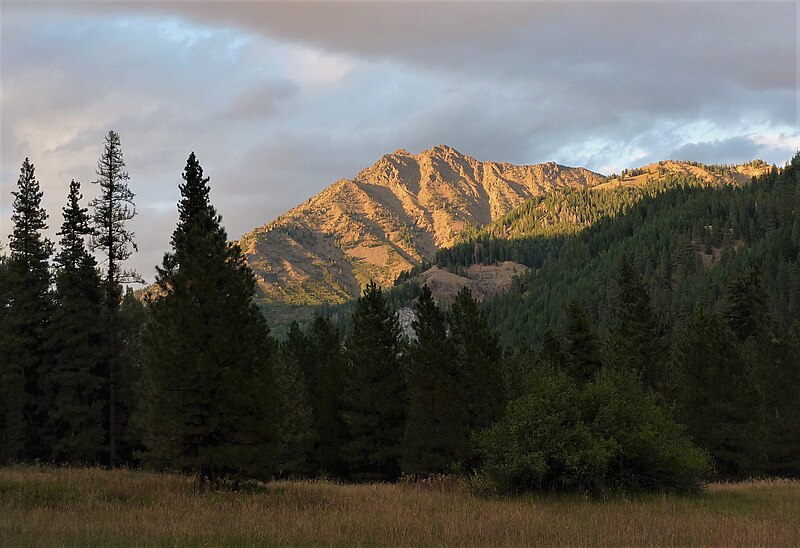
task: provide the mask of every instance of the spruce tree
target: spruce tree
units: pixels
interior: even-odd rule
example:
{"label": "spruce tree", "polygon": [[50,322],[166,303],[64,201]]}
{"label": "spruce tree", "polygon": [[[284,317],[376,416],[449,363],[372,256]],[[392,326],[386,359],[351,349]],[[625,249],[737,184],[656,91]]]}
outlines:
{"label": "spruce tree", "polygon": [[308,476],[314,472],[313,452],[317,437],[309,389],[310,385],[306,372],[310,368],[311,355],[310,342],[296,321],[292,321],[286,340],[281,343],[275,366],[275,378],[281,430],[280,444],[275,467],[276,474],[281,477]]}
{"label": "spruce tree", "polygon": [[137,454],[143,450],[139,434],[133,426],[132,420],[137,396],[136,390],[141,378],[143,355],[142,340],[144,328],[149,317],[149,308],[134,292],[132,288],[128,287],[122,300],[119,313],[120,353],[117,388],[117,413],[118,423],[127,427],[117,439],[116,455],[120,462],[138,464]]}
{"label": "spruce tree", "polygon": [[307,477],[311,475],[313,467],[312,454],[317,435],[313,423],[313,414],[302,369],[299,362],[292,353],[287,351],[285,341],[281,346],[274,363],[274,374],[276,389],[276,399],[279,435],[280,439],[274,469],[277,477]]}
{"label": "spruce tree", "polygon": [[105,356],[103,352],[103,293],[95,259],[86,248],[85,238],[92,234],[87,209],[80,206],[80,183],[73,180],[70,184],[67,206],[63,208],[63,222],[60,232],[60,251],[55,258],[56,306],[47,336],[47,344],[52,357],[46,381],[46,393],[51,404],[48,412],[53,458],[59,462],[82,463],[96,463],[102,452],[106,434],[103,428],[105,385],[102,373]]}
{"label": "spruce tree", "polygon": [[229,243],[219,215],[210,203],[208,180],[193,152],[188,159],[180,186],[179,221],[171,239],[172,251],[166,254],[156,277],[161,295],[152,302],[150,319],[143,334],[143,374],[137,422],[146,448],[145,458],[153,464],[196,473],[203,486],[207,480],[215,482],[228,475],[266,479],[270,477],[276,449],[277,424],[272,366],[275,343],[253,299],[256,289],[254,276],[237,244]]}
{"label": "spruce tree", "polygon": [[763,402],[755,374],[747,365],[736,342],[735,336],[720,317],[699,308],[686,324],[677,337],[673,358],[678,376],[677,407],[678,416],[687,427],[687,432],[700,447],[708,451],[714,459],[717,472],[725,477],[741,478],[762,472],[765,459],[764,444]]}
{"label": "spruce tree", "polygon": [[352,323],[345,345],[347,362],[342,417],[347,431],[348,439],[342,450],[349,475],[355,480],[393,480],[398,478],[400,473],[401,445],[405,424],[405,384],[400,356],[402,348],[397,314],[390,308],[381,289],[371,280],[358,300],[352,318]]}
{"label": "spruce tree", "polygon": [[739,341],[762,334],[769,329],[769,324],[766,311],[766,293],[762,284],[760,272],[752,268],[747,274],[735,277],[726,287],[725,298],[727,322]]}
{"label": "spruce tree", "polygon": [[316,373],[316,365],[310,339],[303,331],[297,321],[293,320],[289,327],[286,340],[281,343],[281,353],[287,356],[296,363],[304,380],[304,383],[309,391],[315,383]]}
{"label": "spruce tree", "polygon": [[41,234],[47,227],[47,214],[41,206],[42,195],[33,164],[26,158],[22,164],[17,190],[12,193],[14,197],[12,219],[14,226],[10,239],[10,254],[7,276],[8,299],[4,313],[4,331],[0,353],[0,412],[3,417],[3,437],[0,441],[0,462],[24,458],[48,458],[48,451],[44,444],[48,404],[43,393],[41,374],[48,363],[44,351],[46,331],[52,312],[52,301],[49,289],[50,282],[49,261],[53,244]]}
{"label": "spruce tree", "polygon": [[767,439],[766,444],[768,456],[767,472],[773,475],[784,477],[800,477],[800,406],[797,401],[800,386],[800,319],[794,323],[789,333],[779,346],[780,351],[772,353],[773,366],[763,382],[765,394]]}
{"label": "spruce tree", "polygon": [[623,257],[619,265],[615,292],[612,305],[613,320],[606,346],[606,361],[612,367],[634,372],[640,375],[647,388],[659,391],[665,390],[664,362],[666,350],[655,314],[650,303],[650,297],[640,278],[633,269],[627,257]]}
{"label": "spruce tree", "polygon": [[92,218],[95,230],[91,243],[92,249],[101,253],[104,258],[104,283],[105,303],[104,322],[106,327],[105,338],[106,357],[105,374],[107,386],[106,425],[108,440],[108,461],[111,466],[115,466],[118,437],[128,428],[119,419],[128,415],[128,410],[119,408],[117,380],[122,351],[119,316],[119,309],[122,297],[122,284],[141,281],[139,275],[132,271],[124,270],[121,265],[137,249],[133,233],[125,226],[136,214],[133,202],[134,194],[128,186],[129,175],[126,171],[119,136],[115,131],[109,131],[105,138],[104,149],[98,161],[97,170],[98,179],[93,182],[100,186],[100,195],[89,203],[93,209]]}
{"label": "spruce tree", "polygon": [[[10,306],[10,301],[11,297],[9,287],[9,261],[0,242],[0,352],[6,352],[7,320],[7,312]],[[6,408],[5,404],[6,392],[3,387],[6,380],[6,366],[7,366],[5,354],[0,354],[0,442],[4,442],[6,438]],[[4,451],[0,450],[0,465],[5,461]]]}
{"label": "spruce tree", "polygon": [[564,353],[561,347],[562,345],[551,329],[547,329],[543,334],[538,353],[538,362],[557,367],[563,367],[565,359]]}
{"label": "spruce tree", "polygon": [[587,383],[601,367],[600,350],[600,343],[592,325],[580,305],[574,300],[569,303],[567,310],[567,318],[565,328],[565,353],[567,373],[580,385]]}
{"label": "spruce tree", "polygon": [[465,286],[458,292],[452,305],[451,318],[452,338],[458,363],[461,393],[467,407],[469,431],[473,431],[487,427],[497,421],[502,414],[506,401],[501,364],[502,355],[497,336],[490,328],[484,314],[479,310],[470,290]]}
{"label": "spruce tree", "polygon": [[342,352],[342,343],[340,331],[329,317],[314,316],[307,338],[310,350],[310,358],[306,363],[305,377],[313,409],[314,421],[317,437],[313,459],[315,469],[318,474],[337,477],[343,477],[347,472],[341,449],[347,437],[347,430],[342,418],[343,398],[346,362]]}
{"label": "spruce tree", "polygon": [[448,336],[445,316],[435,303],[430,289],[425,284],[415,306],[417,319],[412,323],[417,339],[410,344],[407,372],[408,398],[408,417],[406,425],[402,466],[404,473],[420,475],[444,473],[448,472],[453,464],[466,458],[468,444],[466,407],[460,395],[458,370],[454,345]]}

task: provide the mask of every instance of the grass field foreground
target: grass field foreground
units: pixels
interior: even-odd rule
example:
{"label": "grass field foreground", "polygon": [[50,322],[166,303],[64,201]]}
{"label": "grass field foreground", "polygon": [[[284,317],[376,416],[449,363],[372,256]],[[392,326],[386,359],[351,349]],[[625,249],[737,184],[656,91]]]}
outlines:
{"label": "grass field foreground", "polygon": [[658,494],[593,500],[577,496],[534,496],[506,499],[486,499],[471,495],[462,485],[414,483],[359,485],[344,485],[321,481],[273,482],[251,492],[197,492],[191,477],[140,471],[16,466],[0,469],[0,545],[253,545],[561,545],[618,544],[639,545],[800,545],[800,481],[779,480],[710,485],[702,495],[680,496]]}

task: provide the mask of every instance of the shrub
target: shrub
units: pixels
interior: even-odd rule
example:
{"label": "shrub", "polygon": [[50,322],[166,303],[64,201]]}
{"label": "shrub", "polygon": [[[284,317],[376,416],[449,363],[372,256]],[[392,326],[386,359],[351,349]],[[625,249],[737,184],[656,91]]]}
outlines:
{"label": "shrub", "polygon": [[581,389],[565,373],[541,366],[531,373],[526,394],[510,403],[502,419],[495,425],[476,434],[474,438],[476,449],[483,459],[483,476],[501,492],[512,493],[535,490],[576,490],[598,492],[609,488],[691,490],[698,488],[709,469],[709,459],[703,451],[692,445],[679,426],[645,389],[634,374],[605,369]]}

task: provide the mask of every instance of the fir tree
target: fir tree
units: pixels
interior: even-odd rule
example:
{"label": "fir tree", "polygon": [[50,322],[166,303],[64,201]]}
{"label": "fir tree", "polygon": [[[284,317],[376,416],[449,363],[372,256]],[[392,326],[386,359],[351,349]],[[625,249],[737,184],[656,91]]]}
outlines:
{"label": "fir tree", "polygon": [[105,432],[103,428],[105,384],[102,374],[104,361],[102,313],[103,309],[103,294],[95,260],[86,248],[85,238],[92,234],[87,209],[80,206],[80,183],[73,180],[70,184],[67,206],[62,209],[64,219],[60,232],[60,252],[55,256],[56,307],[47,335],[47,343],[53,357],[46,381],[46,392],[51,403],[48,414],[53,455],[57,462],[96,463],[105,444]]}
{"label": "fir tree", "polygon": [[772,360],[772,366],[763,382],[765,392],[767,437],[766,442],[768,456],[767,473],[782,477],[800,477],[800,407],[797,402],[797,398],[800,393],[800,332],[800,319],[792,327],[785,340],[780,343],[779,352],[774,352],[768,358]]}
{"label": "fir tree", "polygon": [[289,327],[286,340],[282,342],[281,346],[282,354],[287,355],[290,359],[296,363],[304,380],[304,384],[310,393],[311,388],[315,383],[317,366],[314,360],[313,352],[310,339],[302,330],[297,321],[292,321]]}
{"label": "fir tree", "polygon": [[280,344],[280,351],[275,364],[275,376],[281,431],[281,440],[275,466],[276,474],[283,477],[300,476],[310,476],[314,473],[313,452],[317,437],[314,421],[314,411],[311,403],[309,373],[313,361],[311,343],[296,321],[292,321],[285,341]]}
{"label": "fir tree", "polygon": [[7,276],[8,301],[6,305],[0,362],[0,413],[3,417],[3,438],[0,442],[0,462],[23,458],[46,458],[48,452],[43,445],[49,404],[44,398],[41,375],[47,362],[44,350],[47,326],[52,312],[52,300],[49,292],[50,278],[48,261],[52,250],[52,243],[41,234],[47,227],[47,214],[41,206],[42,195],[33,164],[26,158],[22,164],[17,191],[11,192],[14,196],[12,219],[14,226],[10,239],[10,257]]}
{"label": "fir tree", "polygon": [[143,335],[143,372],[141,401],[138,416],[146,458],[152,463],[197,473],[202,485],[207,480],[215,482],[228,475],[261,478],[270,478],[276,447],[277,430],[272,362],[276,346],[254,301],[255,279],[238,245],[228,243],[226,233],[214,208],[209,201],[208,180],[193,152],[188,159],[180,186],[179,223],[172,236],[172,251],[165,255],[162,267],[158,268],[157,283],[163,295],[152,303],[150,319]]}
{"label": "fir tree", "polygon": [[744,477],[760,473],[763,469],[765,456],[764,449],[763,403],[755,374],[747,367],[732,333],[718,316],[699,308],[686,324],[677,339],[673,358],[678,375],[677,411],[680,418],[697,445],[709,452],[715,461],[717,472],[726,477]]}
{"label": "fir tree", "polygon": [[727,323],[740,341],[755,336],[769,329],[766,311],[766,294],[761,281],[759,270],[752,269],[748,274],[736,277],[727,285],[725,294]]}
{"label": "fir tree", "polygon": [[408,417],[406,425],[402,466],[403,472],[420,475],[444,473],[448,472],[453,464],[465,458],[468,445],[466,408],[459,392],[459,379],[454,345],[447,335],[447,327],[444,313],[436,306],[430,289],[425,284],[415,306],[417,319],[412,323],[417,339],[410,345],[407,374],[408,392]]}
{"label": "fir tree", "polygon": [[565,357],[561,347],[561,343],[550,328],[543,335],[538,354],[538,361],[556,367],[562,367],[564,363]]}
{"label": "fir tree", "polygon": [[[11,298],[9,286],[9,264],[8,257],[5,255],[2,243],[0,243],[0,352],[6,352],[7,320],[7,312],[10,307]],[[6,416],[7,412],[5,403],[7,396],[4,386],[7,381],[7,373],[6,369],[7,365],[5,354],[0,354],[0,442],[5,442],[6,438]],[[4,462],[6,457],[4,451],[0,448],[0,465]]]}
{"label": "fir tree", "polygon": [[274,372],[276,391],[277,412],[280,440],[275,465],[275,474],[279,477],[307,477],[311,475],[313,466],[312,454],[317,435],[313,423],[313,414],[301,366],[293,354],[286,351],[286,342],[283,343],[274,365]]}
{"label": "fir tree", "polygon": [[501,364],[501,350],[497,336],[489,327],[485,315],[479,310],[470,290],[465,286],[458,293],[452,305],[451,322],[452,337],[458,362],[462,397],[467,404],[469,430],[473,431],[487,427],[499,419],[503,411],[506,401]]}
{"label": "fir tree", "polygon": [[319,474],[341,477],[346,474],[346,467],[341,450],[347,437],[347,430],[342,418],[343,396],[345,384],[345,359],[342,352],[342,345],[340,332],[330,318],[316,315],[310,327],[308,335],[310,354],[305,373],[305,377],[313,408],[314,422],[317,435],[317,442],[314,449],[314,466]]}
{"label": "fir tree", "polygon": [[598,338],[592,326],[583,310],[577,302],[573,300],[569,304],[567,310],[567,319],[565,327],[565,339],[566,369],[569,375],[580,385],[587,383],[601,367],[600,346]]}
{"label": "fir tree", "polygon": [[97,171],[98,179],[93,182],[100,186],[100,195],[91,201],[93,212],[92,218],[95,230],[91,243],[92,249],[100,251],[104,258],[105,326],[106,368],[105,373],[108,395],[106,404],[108,441],[108,461],[111,466],[115,465],[118,436],[126,429],[126,425],[120,424],[119,415],[127,415],[127,410],[119,409],[117,378],[121,353],[119,311],[122,294],[122,283],[141,281],[137,273],[122,269],[121,264],[137,249],[133,233],[125,226],[136,214],[133,202],[134,195],[128,186],[129,175],[126,171],[119,136],[115,131],[109,131],[105,138],[104,149],[98,161]]}
{"label": "fir tree", "polygon": [[117,390],[117,412],[118,424],[127,425],[117,438],[117,458],[122,462],[139,463],[136,455],[143,450],[140,435],[133,426],[132,421],[137,396],[136,388],[140,382],[143,362],[143,350],[142,341],[144,328],[149,318],[149,309],[135,293],[132,288],[128,287],[120,305],[119,316],[120,350]]}
{"label": "fir tree", "polygon": [[647,387],[656,390],[663,390],[665,379],[663,363],[666,351],[656,317],[650,303],[650,297],[641,280],[634,271],[626,256],[620,261],[616,285],[616,291],[613,301],[613,322],[606,345],[606,362],[613,367],[638,373]]}
{"label": "fir tree", "polygon": [[401,445],[405,423],[405,386],[400,358],[401,350],[400,330],[397,315],[389,306],[381,290],[374,282],[370,281],[356,305],[352,318],[352,325],[345,344],[347,363],[342,417],[347,430],[348,439],[343,448],[343,455],[350,477],[359,480],[392,480],[398,478],[400,473]]}

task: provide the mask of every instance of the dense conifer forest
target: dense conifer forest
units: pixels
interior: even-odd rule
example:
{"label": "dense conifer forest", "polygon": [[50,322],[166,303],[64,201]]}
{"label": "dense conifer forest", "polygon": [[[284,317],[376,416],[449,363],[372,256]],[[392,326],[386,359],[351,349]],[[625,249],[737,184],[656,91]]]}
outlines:
{"label": "dense conifer forest", "polygon": [[[711,187],[691,178],[662,180],[637,187],[556,191],[529,201],[495,224],[465,234],[463,243],[437,253],[434,263],[454,270],[475,263],[512,259],[533,267],[507,291],[479,304],[466,287],[444,308],[427,289],[407,280],[387,291],[370,282],[357,302],[339,312],[336,320],[318,314],[309,325],[293,324],[282,341],[274,337],[254,302],[256,280],[238,245],[230,242],[212,201],[210,181],[192,152],[180,177],[179,221],[156,277],[157,290],[141,301],[122,287],[138,277],[123,268],[136,243],[125,223],[136,215],[118,134],[109,132],[98,165],[99,198],[83,208],[80,182],[71,182],[56,247],[43,235],[48,222],[33,163],[24,160],[14,196],[12,233],[0,269],[0,461],[147,467],[195,474],[202,486],[254,478],[326,477],[359,482],[450,474],[467,476],[476,489],[504,493],[575,490],[596,493],[611,489],[692,491],[714,478],[800,475],[800,154],[785,166],[741,186]],[[416,314],[410,334],[401,330],[396,307],[411,302]]]}

